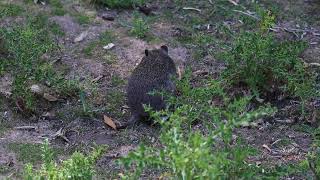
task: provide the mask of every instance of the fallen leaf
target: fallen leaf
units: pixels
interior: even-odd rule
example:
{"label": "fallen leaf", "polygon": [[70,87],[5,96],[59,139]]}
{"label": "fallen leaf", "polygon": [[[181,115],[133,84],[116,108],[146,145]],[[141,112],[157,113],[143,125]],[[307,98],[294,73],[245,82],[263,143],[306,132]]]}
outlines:
{"label": "fallen leaf", "polygon": [[25,104],[23,100],[24,99],[18,98],[15,102],[16,105],[18,109],[22,112],[28,111],[27,110],[25,106]]}
{"label": "fallen leaf", "polygon": [[99,75],[99,76],[95,78],[90,82],[96,83],[94,82],[98,82],[102,77],[103,79],[103,75]]}
{"label": "fallen leaf", "polygon": [[47,100],[51,102],[52,102],[59,100],[55,97],[47,93],[44,93],[43,97]]}
{"label": "fallen leaf", "polygon": [[271,148],[268,148],[270,147],[265,144],[264,144],[261,146],[265,148],[270,152],[272,152]]}
{"label": "fallen leaf", "polygon": [[102,48],[106,50],[107,50],[112,48],[116,45],[112,43],[111,43],[107,44],[107,45]]}
{"label": "fallen leaf", "polygon": [[42,115],[42,117],[49,118],[51,118],[55,117],[55,113],[53,112],[44,112]]}
{"label": "fallen leaf", "polygon": [[180,66],[179,65],[177,70],[178,76],[178,80],[181,80],[182,78],[182,74]]}
{"label": "fallen leaf", "polygon": [[79,36],[74,39],[75,44],[76,43],[84,40],[85,38],[86,36],[87,38],[88,32],[89,31],[84,31],[86,32],[82,32]]}
{"label": "fallen leaf", "polygon": [[115,130],[117,130],[117,128],[115,124],[111,118],[107,116],[104,115],[104,122],[109,126]]}

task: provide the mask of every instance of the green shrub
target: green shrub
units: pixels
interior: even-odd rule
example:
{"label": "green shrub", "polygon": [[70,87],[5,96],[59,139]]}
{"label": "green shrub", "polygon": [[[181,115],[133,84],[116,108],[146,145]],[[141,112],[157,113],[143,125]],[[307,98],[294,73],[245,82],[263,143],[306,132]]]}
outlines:
{"label": "green shrub", "polygon": [[77,86],[74,86],[75,84],[64,79],[62,75],[58,73],[54,70],[53,65],[45,61],[41,60],[41,56],[46,53],[50,54],[50,53],[55,51],[57,47],[53,41],[49,29],[50,25],[47,20],[46,16],[40,14],[35,16],[27,17],[27,21],[25,25],[14,25],[9,28],[0,28],[0,35],[5,41],[5,46],[11,56],[5,61],[0,61],[0,73],[10,72],[14,77],[13,84],[13,99],[22,99],[25,103],[28,109],[33,109],[35,106],[35,97],[30,91],[29,87],[34,83],[41,83],[46,82],[52,86],[54,90],[56,90],[60,93],[72,94],[73,92],[77,90]]}
{"label": "green shrub", "polygon": [[[162,131],[160,135],[160,139],[161,147],[149,147],[142,145],[135,151],[128,154],[128,156],[119,161],[126,169],[123,179],[137,179],[143,173],[147,173],[149,169],[152,171],[157,170],[159,176],[171,179],[247,179],[258,178],[261,176],[267,176],[263,172],[262,168],[251,165],[246,161],[247,156],[253,154],[253,149],[244,144],[239,141],[233,143],[232,136],[233,129],[249,122],[261,116],[272,114],[275,110],[269,107],[263,107],[248,112],[246,108],[250,98],[229,99],[220,82],[213,80],[205,81],[202,87],[192,87],[187,77],[178,84],[178,88],[183,96],[170,98],[169,104],[176,107],[174,112],[167,111],[153,112],[152,117],[156,119],[162,126]],[[193,130],[191,123],[195,121],[200,121],[205,126],[199,130]],[[169,120],[164,122],[161,120],[163,116],[169,116]],[[217,104],[213,103],[213,99],[219,99],[221,103]]]}
{"label": "green shrub", "polygon": [[87,156],[81,153],[77,152],[73,153],[70,159],[65,160],[58,164],[54,162],[52,149],[48,147],[49,145],[47,140],[42,147],[42,159],[43,163],[40,170],[33,170],[33,165],[29,164],[25,166],[25,170],[23,176],[25,180],[45,179],[50,180],[62,179],[62,180],[66,179],[89,180],[94,178],[95,172],[94,168],[96,160],[102,155],[102,149],[100,148],[94,150],[91,154]]}
{"label": "green shrub", "polygon": [[280,93],[285,94],[288,96],[300,98],[301,104],[302,114],[304,114],[304,107],[306,102],[312,98],[319,95],[315,88],[315,75],[310,71],[308,71],[299,57],[307,46],[306,42],[300,41],[279,41],[269,31],[270,27],[274,26],[275,16],[269,11],[265,11],[260,9],[259,13],[261,17],[259,25],[259,30],[256,32],[241,32],[232,45],[231,50],[224,53],[222,58],[226,60],[227,64],[227,68],[224,73],[224,78],[234,84],[244,83],[246,85],[252,90],[255,96],[268,96],[268,93]]}
{"label": "green shrub", "polygon": [[52,7],[52,12],[53,14],[58,16],[62,16],[66,13],[63,7],[63,5],[60,0],[49,0],[49,3]]}
{"label": "green shrub", "polygon": [[149,32],[149,27],[146,21],[146,20],[142,19],[144,18],[142,17],[137,13],[134,13],[133,19],[132,22],[132,27],[130,31],[131,34],[139,38],[144,38],[146,37],[148,32]]}
{"label": "green shrub", "polygon": [[21,14],[21,13],[25,11],[24,10],[21,6],[13,4],[4,4],[0,3],[0,18],[6,17],[9,16],[17,16]]}
{"label": "green shrub", "polygon": [[271,90],[276,90],[281,91],[293,96],[301,98],[302,100],[306,100],[314,96],[314,87],[315,77],[305,69],[303,62],[299,58],[300,53],[305,49],[306,43],[299,41],[294,41],[280,42],[276,40],[272,34],[262,34],[259,32],[242,32],[237,39],[236,39],[232,48],[229,52],[225,53],[223,58],[227,61],[227,68],[225,72],[224,77],[232,82],[232,83],[237,84],[242,82],[249,86],[256,96],[263,94]]}
{"label": "green shrub", "polygon": [[311,147],[309,151],[305,160],[300,163],[300,173],[303,172],[305,173],[310,172],[314,175],[314,179],[319,179],[320,177],[320,128],[317,128],[313,133],[312,131],[313,138],[313,142]]}
{"label": "green shrub", "polygon": [[74,17],[76,17],[76,20],[80,23],[78,24],[84,25],[85,24],[89,24],[91,19],[89,19],[91,18],[86,15],[78,14]]}

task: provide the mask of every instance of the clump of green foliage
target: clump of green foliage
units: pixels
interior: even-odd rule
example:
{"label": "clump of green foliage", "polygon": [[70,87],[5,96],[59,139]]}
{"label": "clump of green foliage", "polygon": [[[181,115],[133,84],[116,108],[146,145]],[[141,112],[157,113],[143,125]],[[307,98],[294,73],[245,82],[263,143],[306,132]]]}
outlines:
{"label": "clump of green foliage", "polygon": [[227,68],[224,74],[224,77],[233,84],[243,83],[249,87],[256,96],[266,95],[270,92],[280,92],[285,93],[290,96],[297,97],[302,101],[302,109],[304,109],[303,104],[317,94],[315,88],[315,75],[308,71],[305,67],[299,56],[307,46],[306,42],[298,41],[277,41],[274,35],[268,32],[268,28],[273,24],[274,17],[267,13],[263,21],[262,19],[260,31],[254,32],[241,32],[234,42],[230,51],[224,53],[223,59],[225,59],[227,63]]}
{"label": "clump of green foliage", "polygon": [[316,128],[314,132],[312,132],[313,138],[313,143],[310,150],[307,155],[306,159],[300,163],[300,172],[304,172],[305,173],[309,171],[310,173],[311,171],[315,178],[315,179],[319,179],[320,177],[320,128]]}
{"label": "clump of green foliage", "polygon": [[21,6],[13,4],[6,4],[0,3],[0,18],[11,16],[17,16],[21,14],[21,13],[25,11],[24,10]]}
{"label": "clump of green foliage", "polygon": [[137,13],[134,13],[134,15],[132,21],[132,27],[130,31],[131,34],[139,38],[144,38],[146,37],[148,32],[149,32],[149,27],[146,21],[146,20],[142,19],[144,18],[142,17]]}
{"label": "clump of green foliage", "polygon": [[43,83],[50,84],[55,91],[69,95],[71,95],[78,90],[78,86],[72,81],[65,80],[63,76],[55,71],[52,64],[45,61],[41,60],[41,56],[46,53],[54,52],[57,48],[56,44],[53,42],[51,34],[49,30],[50,24],[49,24],[46,16],[40,14],[31,17],[27,17],[26,25],[14,25],[9,28],[0,28],[0,35],[4,40],[5,48],[10,55],[2,61],[0,61],[1,73],[9,72],[14,77],[13,86],[13,97],[15,100],[19,99],[23,100],[28,109],[34,109],[36,100],[29,87],[34,83]]}
{"label": "clump of green foliage", "polygon": [[41,149],[41,145],[39,144],[18,143],[17,143],[12,143],[8,144],[8,149],[16,153],[17,157],[18,160],[25,163],[36,163],[40,161],[41,159],[41,155],[38,153]]}
{"label": "clump of green foliage", "polygon": [[[270,115],[276,111],[269,106],[261,107],[256,110],[248,111],[246,108],[251,98],[229,99],[221,83],[215,80],[208,80],[200,87],[192,87],[189,78],[185,77],[182,81],[178,83],[178,87],[181,92],[182,96],[169,98],[169,104],[176,107],[174,112],[164,111],[152,113],[152,117],[163,126],[162,127],[160,138],[161,148],[157,147],[149,147],[142,145],[135,151],[131,153],[120,161],[127,170],[123,178],[137,178],[148,170],[158,170],[165,178],[180,179],[249,179],[259,177],[266,176],[261,168],[246,162],[247,155],[253,155],[254,151],[251,147],[245,146],[239,141],[233,142],[232,135],[233,129],[265,115]],[[201,121],[205,127],[200,130],[194,130],[191,125],[193,121]],[[162,116],[168,116],[169,120],[163,122]],[[213,99],[219,99],[221,103],[215,104]]]}
{"label": "clump of green foliage", "polygon": [[85,24],[89,24],[91,19],[89,19],[91,18],[86,15],[78,14],[77,13],[76,18],[80,25],[81,23],[82,25]]}
{"label": "clump of green foliage", "polygon": [[94,4],[106,6],[113,9],[125,9],[134,7],[136,5],[141,5],[145,3],[145,0],[90,0],[90,2]]}
{"label": "clump of green foliage", "polygon": [[93,152],[89,155],[85,155],[81,153],[77,152],[73,153],[73,155],[68,159],[61,162],[61,164],[58,164],[54,161],[53,152],[49,145],[48,141],[46,141],[41,148],[42,152],[42,159],[43,163],[40,170],[33,170],[33,166],[30,164],[26,165],[23,177],[25,180],[42,179],[54,180],[59,179],[70,179],[89,180],[94,178],[95,172],[94,168],[96,160],[102,155],[102,148],[98,148],[93,150]]}
{"label": "clump of green foliage", "polygon": [[52,12],[53,14],[58,16],[62,16],[66,13],[63,7],[63,5],[60,0],[49,0],[49,3],[52,7]]}

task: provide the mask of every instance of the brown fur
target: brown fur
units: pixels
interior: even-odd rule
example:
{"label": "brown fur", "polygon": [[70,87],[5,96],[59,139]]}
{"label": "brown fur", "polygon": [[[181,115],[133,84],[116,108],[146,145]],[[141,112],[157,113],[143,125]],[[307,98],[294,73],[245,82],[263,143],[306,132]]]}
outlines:
{"label": "brown fur", "polygon": [[164,90],[168,92],[175,92],[175,86],[172,80],[172,76],[177,76],[177,70],[174,61],[170,58],[168,54],[168,50],[167,46],[161,46],[161,49],[149,50],[145,50],[145,55],[142,59],[139,65],[135,68],[130,77],[128,83],[127,92],[128,104],[130,108],[132,116],[128,124],[122,126],[120,129],[128,126],[129,125],[133,124],[140,119],[148,116],[148,114],[144,111],[143,104],[150,105],[152,109],[157,111],[165,108],[166,106],[163,97],[159,96],[153,96],[147,93],[157,90],[159,91]]}

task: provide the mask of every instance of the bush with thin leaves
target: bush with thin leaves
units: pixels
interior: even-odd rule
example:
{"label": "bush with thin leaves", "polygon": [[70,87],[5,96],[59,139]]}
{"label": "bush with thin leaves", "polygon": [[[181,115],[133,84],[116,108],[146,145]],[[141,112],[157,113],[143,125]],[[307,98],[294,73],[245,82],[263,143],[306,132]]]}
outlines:
{"label": "bush with thin leaves", "polygon": [[[275,109],[268,106],[259,108],[251,111],[246,108],[251,98],[246,98],[232,99],[228,98],[221,83],[214,80],[205,81],[203,86],[199,87],[192,87],[189,82],[188,75],[178,84],[178,88],[182,91],[182,96],[169,98],[169,105],[177,107],[173,113],[168,110],[159,112],[151,112],[153,118],[157,120],[162,126],[162,131],[160,136],[161,148],[157,147],[141,145],[137,150],[131,153],[119,162],[127,169],[123,178],[126,179],[135,179],[140,177],[141,173],[146,173],[146,170],[156,170],[164,177],[175,179],[249,179],[255,177],[266,176],[261,168],[247,162],[246,158],[254,152],[252,148],[246,145],[241,144],[239,140],[234,141],[232,137],[232,133],[235,128],[248,123],[262,116],[269,115],[275,112]],[[199,130],[194,130],[191,125],[193,121],[200,121],[204,127]],[[169,120],[164,122],[161,120],[163,116],[169,116]],[[221,103],[217,104],[213,103],[214,99],[219,99]]]}
{"label": "bush with thin leaves", "polygon": [[92,153],[88,156],[78,152],[73,153],[70,159],[64,160],[61,164],[57,164],[53,159],[53,153],[49,146],[48,140],[47,142],[46,140],[42,147],[42,154],[43,162],[42,166],[40,170],[33,170],[33,166],[30,164],[26,165],[23,177],[26,180],[45,179],[49,180],[66,179],[89,180],[94,178],[95,173],[94,169],[96,160],[102,155],[102,148],[94,149]]}

